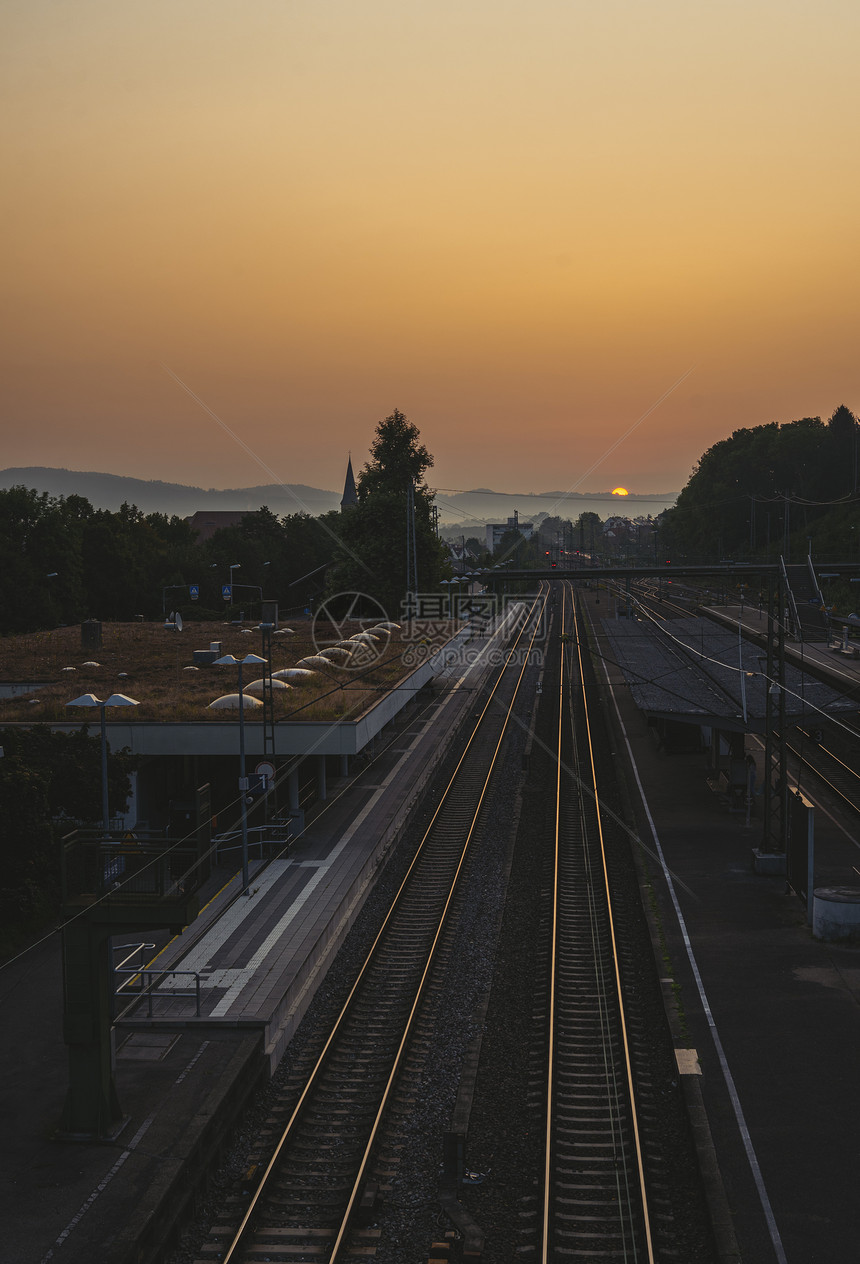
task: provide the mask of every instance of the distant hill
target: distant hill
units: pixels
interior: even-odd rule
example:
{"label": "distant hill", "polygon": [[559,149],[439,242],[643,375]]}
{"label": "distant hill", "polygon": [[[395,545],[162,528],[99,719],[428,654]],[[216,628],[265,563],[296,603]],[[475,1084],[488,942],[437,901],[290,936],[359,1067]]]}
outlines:
{"label": "distant hill", "polygon": [[125,501],[146,513],[158,512],[188,518],[198,509],[254,511],[265,505],[276,515],[305,512],[315,516],[339,507],[341,494],[303,485],[266,485],[234,489],[207,489],[159,481],[150,481],[110,474],[43,467],[23,467],[0,470],[0,489],[20,485],[54,496],[81,495],[97,508],[116,512]]}
{"label": "distant hill", "polygon": [[439,492],[436,499],[441,523],[448,526],[460,525],[467,536],[477,525],[489,521],[504,521],[516,511],[523,522],[531,521],[540,513],[575,520],[581,513],[589,511],[596,513],[603,519],[616,513],[631,518],[658,514],[675,503],[678,493],[630,494],[624,497],[612,496],[611,492],[584,493],[563,491],[506,493],[481,488],[457,493]]}
{"label": "distant hill", "polygon": [[[202,508],[253,512],[265,504],[277,516],[301,512],[315,516],[339,507],[341,494],[300,484],[284,485],[273,484],[231,489],[208,489],[160,481],[151,481],[103,473],[76,471],[46,467],[21,467],[0,470],[0,490],[21,484],[52,496],[81,495],[97,508],[116,512],[124,501],[147,513],[158,512],[187,518]],[[437,497],[440,523],[450,526],[460,525],[466,535],[486,521],[503,521],[517,512],[524,523],[543,513],[574,519],[589,509],[603,518],[615,513],[631,517],[655,515],[676,503],[676,492],[614,497],[610,493],[546,492],[505,493],[481,488],[455,493],[440,492]]]}

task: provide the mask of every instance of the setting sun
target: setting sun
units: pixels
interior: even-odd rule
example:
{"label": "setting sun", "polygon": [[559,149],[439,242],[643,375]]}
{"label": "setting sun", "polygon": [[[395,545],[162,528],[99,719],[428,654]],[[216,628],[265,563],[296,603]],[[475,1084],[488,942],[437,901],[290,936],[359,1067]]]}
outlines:
{"label": "setting sun", "polygon": [[612,496],[626,496],[629,494],[627,489],[622,487],[618,487],[612,490]]}

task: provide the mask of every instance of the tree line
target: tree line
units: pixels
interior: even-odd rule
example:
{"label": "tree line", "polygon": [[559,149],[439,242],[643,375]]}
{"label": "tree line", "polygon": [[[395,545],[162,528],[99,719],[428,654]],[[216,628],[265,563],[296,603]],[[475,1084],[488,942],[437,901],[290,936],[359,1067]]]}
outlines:
{"label": "tree line", "polygon": [[775,561],[778,556],[799,562],[811,547],[816,558],[846,561],[858,561],[858,462],[860,458],[860,426],[852,412],[842,404],[826,422],[816,417],[737,430],[704,452],[674,507],[660,515],[659,530],[666,553],[704,564],[724,560]]}
{"label": "tree line", "polygon": [[0,491],[0,548],[4,562],[4,600],[0,606],[0,635],[42,630],[91,618],[107,621],[153,620],[178,610],[184,620],[221,618],[226,610],[221,589],[232,581],[231,612],[242,608],[248,617],[259,617],[261,598],[275,599],[285,618],[301,613],[325,597],[347,590],[368,594],[397,617],[410,579],[406,558],[411,554],[420,588],[433,590],[449,571],[447,551],[438,538],[432,516],[433,493],[424,477],[434,462],[415,427],[398,409],[378,424],[369,459],[357,477],[357,503],[343,513],[275,515],[265,505],[201,542],[187,519],[142,511],[126,503],[116,512],[98,509],[82,496],[53,496],[20,486]]}
{"label": "tree line", "polygon": [[[244,516],[241,525],[220,530],[210,539],[201,543],[187,520],[158,513],[146,514],[126,503],[116,512],[96,508],[81,496],[55,497],[21,486],[0,490],[0,547],[2,551],[4,600],[0,606],[0,634],[46,629],[91,618],[107,621],[160,618],[166,611],[180,610],[185,619],[223,617],[222,585],[231,578],[230,567],[238,563],[240,569],[233,572],[237,601],[259,614],[259,597],[283,593],[290,607],[301,608],[313,590],[312,581],[302,584],[302,577],[330,560],[334,547],[323,520],[299,514],[278,518],[265,507]],[[192,600],[192,585],[199,595]]]}

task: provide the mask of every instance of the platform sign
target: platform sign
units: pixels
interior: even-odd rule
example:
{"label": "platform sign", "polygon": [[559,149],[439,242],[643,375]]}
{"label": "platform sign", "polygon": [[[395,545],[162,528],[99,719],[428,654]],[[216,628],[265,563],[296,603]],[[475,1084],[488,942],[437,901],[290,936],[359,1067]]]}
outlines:
{"label": "platform sign", "polygon": [[255,772],[255,776],[258,781],[260,788],[259,793],[266,794],[274,784],[276,772],[274,764],[269,761],[262,761],[256,765]]}
{"label": "platform sign", "polygon": [[189,595],[191,600],[194,601],[199,599],[199,585],[195,584],[189,585]]}
{"label": "platform sign", "polygon": [[232,586],[229,584],[223,584],[221,587],[221,594],[223,599],[229,602],[232,597]]}

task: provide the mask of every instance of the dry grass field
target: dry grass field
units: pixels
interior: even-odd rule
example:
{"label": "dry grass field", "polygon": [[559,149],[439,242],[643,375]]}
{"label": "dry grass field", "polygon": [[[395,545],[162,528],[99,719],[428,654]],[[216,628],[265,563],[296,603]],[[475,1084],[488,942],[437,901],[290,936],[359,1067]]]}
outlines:
{"label": "dry grass field", "polygon": [[[83,650],[81,626],[0,639],[0,683],[33,684],[33,690],[13,697],[0,697],[0,726],[6,723],[92,722],[98,713],[67,707],[68,702],[88,692],[105,701],[113,693],[123,693],[141,704],[135,708],[118,708],[114,713],[120,720],[238,722],[238,710],[209,710],[209,704],[219,696],[237,691],[238,668],[205,665],[193,670],[193,653],[220,641],[222,654],[232,654],[237,658],[262,653],[262,634],[253,624],[187,623],[180,633],[159,623],[103,624],[101,648]],[[433,646],[445,643],[455,627],[435,624],[411,636],[397,630],[374,646],[371,661],[346,668],[334,665],[299,685],[274,693],[275,719],[318,720],[356,717],[412,669],[416,639]],[[312,630],[320,637],[320,626],[300,621],[292,626],[293,632],[280,631],[271,637],[272,671],[292,667],[303,657],[318,653]],[[323,638],[328,644],[362,630],[359,623]],[[243,687],[260,677],[259,668],[243,668]],[[247,709],[246,722],[258,718],[261,713]],[[109,724],[113,708],[106,709]]]}

